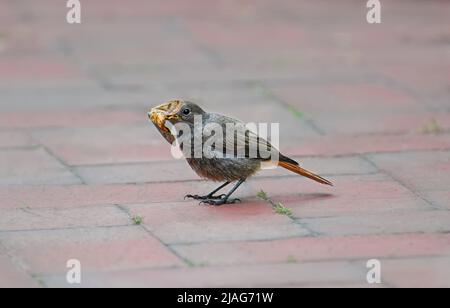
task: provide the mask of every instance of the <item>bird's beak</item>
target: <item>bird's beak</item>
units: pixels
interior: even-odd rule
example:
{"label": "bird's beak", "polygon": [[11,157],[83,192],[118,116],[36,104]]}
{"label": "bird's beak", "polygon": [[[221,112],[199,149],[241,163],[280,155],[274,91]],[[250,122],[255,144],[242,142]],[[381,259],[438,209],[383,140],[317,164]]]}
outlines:
{"label": "bird's beak", "polygon": [[162,130],[169,131],[165,125],[166,120],[179,120],[178,112],[182,105],[180,101],[176,100],[173,100],[160,105],[153,108],[148,112],[148,116],[150,120]]}

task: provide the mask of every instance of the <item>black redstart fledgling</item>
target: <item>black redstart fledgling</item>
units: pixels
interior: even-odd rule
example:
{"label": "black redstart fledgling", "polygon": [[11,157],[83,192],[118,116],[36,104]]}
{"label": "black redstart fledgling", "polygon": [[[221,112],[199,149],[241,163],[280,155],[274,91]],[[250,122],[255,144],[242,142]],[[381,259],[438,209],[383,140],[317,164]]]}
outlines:
{"label": "black redstart fledgling", "polygon": [[[277,165],[303,176],[307,177],[320,183],[333,186],[331,182],[315,174],[300,167],[297,162],[283,155],[267,141],[249,130],[239,131],[234,131],[230,134],[227,130],[229,124],[242,127],[243,123],[235,119],[218,114],[206,112],[197,105],[191,102],[180,100],[172,100],[149,110],[148,116],[166,140],[172,144],[185,135],[185,141],[188,139],[190,148],[186,148],[186,142],[177,145],[182,149],[189,166],[201,177],[210,180],[225,183],[205,196],[189,195],[185,197],[195,199],[207,204],[218,205],[233,203],[241,200],[229,198],[243,182],[261,169],[263,164],[273,162],[275,156]],[[208,136],[203,136],[203,131],[213,124],[220,127],[222,132],[214,131],[214,141],[208,151],[202,152],[200,156],[196,154],[194,147],[196,134],[200,134],[200,149],[204,147],[208,141]],[[238,183],[226,194],[220,195],[214,195],[220,190],[234,181]],[[176,129],[178,124],[183,124],[184,128],[181,133],[168,127],[167,121]],[[188,135],[186,127],[190,131]]]}

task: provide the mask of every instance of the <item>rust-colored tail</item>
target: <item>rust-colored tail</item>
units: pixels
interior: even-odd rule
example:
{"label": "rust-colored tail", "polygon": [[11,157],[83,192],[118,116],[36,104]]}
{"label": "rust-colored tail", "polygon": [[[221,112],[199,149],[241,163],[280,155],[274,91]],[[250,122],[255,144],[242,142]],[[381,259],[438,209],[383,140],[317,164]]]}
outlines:
{"label": "rust-colored tail", "polygon": [[283,161],[279,161],[279,166],[298,174],[306,177],[316,181],[320,183],[332,186],[334,185],[329,181],[309,171],[302,168],[297,164],[294,164],[294,161],[290,162]]}

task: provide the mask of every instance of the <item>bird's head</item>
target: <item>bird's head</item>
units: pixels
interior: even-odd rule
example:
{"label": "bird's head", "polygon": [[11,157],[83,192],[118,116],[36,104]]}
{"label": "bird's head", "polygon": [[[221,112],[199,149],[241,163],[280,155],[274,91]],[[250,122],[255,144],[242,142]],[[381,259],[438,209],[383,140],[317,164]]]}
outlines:
{"label": "bird's head", "polygon": [[182,100],[171,100],[151,109],[148,115],[151,121],[161,129],[166,130],[165,122],[168,121],[174,125],[180,122],[188,123],[194,124],[194,117],[197,115],[203,115],[205,112],[197,105],[191,102]]}

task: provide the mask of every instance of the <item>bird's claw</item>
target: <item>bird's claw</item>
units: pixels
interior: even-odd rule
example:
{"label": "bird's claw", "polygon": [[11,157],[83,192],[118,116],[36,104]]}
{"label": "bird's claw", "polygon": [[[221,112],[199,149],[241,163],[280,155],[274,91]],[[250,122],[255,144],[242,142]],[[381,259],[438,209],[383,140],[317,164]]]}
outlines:
{"label": "bird's claw", "polygon": [[196,200],[200,197],[197,195],[193,195],[189,194],[184,196],[184,200],[189,199],[194,199]]}
{"label": "bird's claw", "polygon": [[239,203],[242,201],[239,199],[230,199],[223,198],[219,199],[207,199],[200,202],[199,205],[211,205],[218,206],[226,204],[232,204]]}
{"label": "bird's claw", "polygon": [[222,199],[227,195],[223,194],[218,196],[207,196],[191,195],[189,194],[184,197],[185,201],[186,199],[203,200],[211,200],[209,199],[216,200]]}

